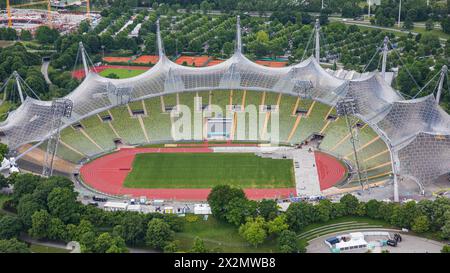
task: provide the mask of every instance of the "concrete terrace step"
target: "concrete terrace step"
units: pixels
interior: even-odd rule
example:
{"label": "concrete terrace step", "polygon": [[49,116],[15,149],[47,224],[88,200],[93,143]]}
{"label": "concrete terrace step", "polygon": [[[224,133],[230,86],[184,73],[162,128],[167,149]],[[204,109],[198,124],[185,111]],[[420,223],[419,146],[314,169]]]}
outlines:
{"label": "concrete terrace step", "polygon": [[362,222],[364,223],[359,222],[356,222],[352,223],[343,225],[331,226],[326,226],[320,229],[310,232],[306,232],[299,235],[299,237],[306,237],[311,235],[314,234],[329,230],[336,229],[344,227],[353,227],[363,225],[368,225],[368,223]]}
{"label": "concrete terrace step", "polygon": [[329,227],[340,226],[350,224],[357,223],[359,222],[353,221],[347,221],[349,222],[344,222],[332,224],[324,226],[321,226],[307,231],[300,234],[301,235],[311,233],[315,231],[325,229]]}
{"label": "concrete terrace step", "polygon": [[355,230],[369,229],[372,228],[381,228],[384,226],[380,225],[371,225],[365,224],[367,225],[360,225],[352,226],[342,227],[335,229],[325,230],[322,232],[316,233],[300,239],[304,239],[308,241],[328,234],[339,232],[351,232]]}

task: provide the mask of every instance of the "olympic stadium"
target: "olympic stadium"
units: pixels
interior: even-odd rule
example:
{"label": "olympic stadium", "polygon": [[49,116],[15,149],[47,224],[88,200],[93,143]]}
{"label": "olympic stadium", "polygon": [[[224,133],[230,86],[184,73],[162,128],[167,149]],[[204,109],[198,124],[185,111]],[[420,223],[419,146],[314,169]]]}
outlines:
{"label": "olympic stadium", "polygon": [[[238,151],[255,151],[263,156],[278,156],[291,158],[292,150],[302,150],[302,146],[313,147],[320,179],[335,178],[326,187],[321,185],[319,193],[331,187],[343,189],[385,182],[393,183],[394,197],[398,199],[398,184],[406,180],[415,182],[422,191],[450,172],[450,117],[439,105],[434,95],[408,100],[386,82],[385,71],[362,74],[350,73],[345,78],[320,67],[318,54],[297,64],[281,68],[270,68],[255,63],[245,57],[242,50],[240,27],[238,18],[235,52],[231,58],[214,66],[197,68],[182,66],[173,62],[165,55],[158,25],[157,34],[159,61],[154,67],[142,74],[129,79],[111,79],[100,76],[89,65],[87,55],[81,49],[86,75],[82,83],[66,97],[52,101],[42,101],[27,97],[19,108],[9,114],[8,118],[0,124],[0,140],[18,153],[16,159],[26,159],[44,167],[44,175],[51,175],[53,170],[80,175],[80,179],[94,190],[115,195],[128,194],[138,196],[147,193],[126,191],[122,185],[131,171],[134,158],[138,153],[196,153]],[[180,105],[188,106],[194,114],[186,119],[194,127],[199,126],[194,113],[200,113],[200,132],[192,131],[177,137],[173,127],[180,117]],[[275,188],[266,197],[294,194],[301,195],[297,177],[293,185],[267,186],[263,189]],[[245,109],[251,105],[256,106],[257,129],[239,125],[249,121]],[[150,196],[158,191],[172,193],[177,189],[160,186],[147,190]],[[211,110],[213,105],[230,110],[223,115]],[[208,188],[192,186],[201,193]],[[277,134],[276,144],[272,137],[275,130]],[[109,188],[119,187],[114,191],[108,192]],[[277,124],[271,122],[276,116]],[[184,186],[178,190],[187,191]],[[294,164],[304,165],[294,160]]]}

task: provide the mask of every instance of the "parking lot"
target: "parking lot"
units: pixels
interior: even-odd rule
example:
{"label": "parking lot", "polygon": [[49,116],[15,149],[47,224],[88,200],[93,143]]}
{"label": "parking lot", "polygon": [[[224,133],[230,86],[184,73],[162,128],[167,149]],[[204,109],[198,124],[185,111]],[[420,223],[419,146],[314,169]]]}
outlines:
{"label": "parking lot", "polygon": [[[401,235],[403,239],[396,247],[385,246],[375,250],[372,252],[379,252],[383,250],[387,250],[392,253],[440,253],[444,243],[439,242],[420,237],[415,236],[408,234],[402,233]],[[307,248],[307,253],[331,253],[330,249],[324,242],[325,239],[333,236],[340,235],[348,233],[349,232],[341,232],[336,233],[328,234],[324,236],[311,240]],[[340,253],[363,253],[367,252],[367,249],[353,249],[355,250],[344,251]],[[392,236],[395,231],[391,230],[379,229],[385,231],[389,231]],[[369,242],[378,238],[365,238]]]}

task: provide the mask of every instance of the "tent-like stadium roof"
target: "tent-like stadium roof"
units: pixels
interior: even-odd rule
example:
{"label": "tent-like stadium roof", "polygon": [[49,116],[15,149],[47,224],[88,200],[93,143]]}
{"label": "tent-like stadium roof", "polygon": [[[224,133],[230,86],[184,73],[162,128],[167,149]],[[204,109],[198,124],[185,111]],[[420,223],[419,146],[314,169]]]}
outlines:
{"label": "tent-like stadium roof", "polygon": [[[135,77],[126,79],[110,79],[102,77],[96,73],[90,72],[81,84],[71,93],[65,97],[73,102],[72,117],[62,119],[62,129],[84,118],[117,106],[124,102],[134,101],[172,93],[211,90],[235,89],[278,92],[289,95],[310,98],[334,107],[339,100],[351,98],[355,100],[357,112],[356,116],[371,126],[389,146],[394,167],[394,173],[412,178],[422,185],[430,183],[439,176],[450,171],[450,116],[440,108],[432,95],[420,99],[406,100],[395,90],[386,83],[379,73],[371,73],[352,80],[338,78],[326,72],[314,58],[310,58],[298,64],[280,68],[273,68],[260,65],[249,60],[241,53],[240,28],[238,23],[236,51],[231,58],[217,65],[198,68],[181,66],[169,60],[164,53],[158,26],[159,61],[153,68]],[[43,141],[51,136],[52,118],[51,101],[41,101],[28,97],[23,104],[8,116],[7,120],[0,124],[1,140],[13,150],[26,143]]]}

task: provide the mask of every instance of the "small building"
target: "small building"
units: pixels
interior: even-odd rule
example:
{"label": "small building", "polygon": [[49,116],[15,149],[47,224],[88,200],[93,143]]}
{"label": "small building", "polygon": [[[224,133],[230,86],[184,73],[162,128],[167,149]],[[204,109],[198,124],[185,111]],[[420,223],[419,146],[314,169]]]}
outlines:
{"label": "small building", "polygon": [[129,203],[121,202],[113,202],[109,201],[105,203],[104,206],[103,206],[106,211],[123,211],[127,210],[128,204]]}
{"label": "small building", "polygon": [[194,214],[199,215],[207,215],[212,214],[211,209],[209,205],[210,204],[195,204],[194,207]]}
{"label": "small building", "polygon": [[127,211],[138,212],[142,212],[142,206],[138,204],[133,204],[135,205],[128,205],[127,210]]}
{"label": "small building", "polygon": [[170,206],[166,206],[168,207],[164,207],[164,211],[162,211],[166,214],[173,214],[174,212],[174,207]]}

